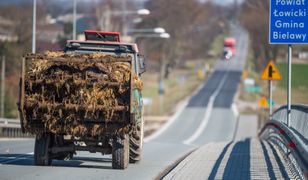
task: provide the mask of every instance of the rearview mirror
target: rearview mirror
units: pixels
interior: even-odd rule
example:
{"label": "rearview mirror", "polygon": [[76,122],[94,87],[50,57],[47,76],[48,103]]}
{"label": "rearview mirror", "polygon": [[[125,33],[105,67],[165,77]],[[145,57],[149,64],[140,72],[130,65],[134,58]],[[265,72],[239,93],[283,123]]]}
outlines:
{"label": "rearview mirror", "polygon": [[146,73],[145,59],[146,58],[142,55],[138,55],[138,60],[139,58],[138,62],[139,60],[139,75],[144,73],[145,71]]}

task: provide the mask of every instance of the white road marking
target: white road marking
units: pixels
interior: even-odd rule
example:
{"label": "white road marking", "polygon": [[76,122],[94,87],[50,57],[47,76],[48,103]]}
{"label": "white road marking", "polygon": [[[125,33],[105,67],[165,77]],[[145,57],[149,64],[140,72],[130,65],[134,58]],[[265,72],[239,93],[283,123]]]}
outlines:
{"label": "white road marking", "polygon": [[231,108],[236,118],[239,116],[239,113],[236,103],[233,103],[231,106]]}
{"label": "white road marking", "polygon": [[4,164],[15,162],[23,159],[28,159],[29,154],[30,155],[32,155],[35,153],[33,152],[24,154],[14,157],[13,156],[13,160],[11,156],[8,160],[5,160],[1,162],[0,161],[0,166]]}
{"label": "white road marking", "polygon": [[[144,142],[148,142],[154,140],[152,139],[156,139],[159,136],[171,126],[175,121],[179,119],[178,117],[179,117],[188,104],[190,99],[194,96],[203,88],[204,84],[202,84],[188,97],[180,104],[178,109],[175,114],[171,117],[163,127],[155,132],[155,133],[149,136],[144,139]],[[210,74],[209,79],[211,76]]]}
{"label": "white road marking", "polygon": [[152,135],[149,135],[151,136],[145,138],[144,141],[144,142],[148,142],[151,141],[159,136],[171,126],[171,124],[173,124],[178,118],[187,105],[188,103],[188,101],[185,101],[180,107],[178,111],[172,116],[162,128],[157,131]]}
{"label": "white road marking", "polygon": [[223,85],[224,84],[226,80],[228,75],[229,69],[227,69],[227,73],[224,76],[222,80],[222,82],[221,80],[218,87],[215,91],[211,96],[208,103],[204,118],[200,125],[193,135],[189,138],[183,141],[183,143],[187,145],[191,145],[201,134],[204,130],[208,122],[211,115],[211,113],[213,109],[214,102],[217,96],[221,90]]}

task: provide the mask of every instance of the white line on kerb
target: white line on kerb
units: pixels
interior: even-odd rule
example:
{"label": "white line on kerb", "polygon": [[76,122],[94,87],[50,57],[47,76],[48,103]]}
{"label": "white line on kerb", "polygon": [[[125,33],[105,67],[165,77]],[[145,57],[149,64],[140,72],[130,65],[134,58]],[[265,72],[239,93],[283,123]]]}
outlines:
{"label": "white line on kerb", "polygon": [[187,145],[191,145],[191,143],[195,141],[201,134],[205,128],[208,122],[211,115],[211,113],[213,109],[214,102],[217,96],[221,90],[223,85],[224,84],[226,80],[228,75],[229,69],[228,69],[226,74],[224,76],[222,81],[220,81],[220,83],[218,87],[214,93],[211,96],[208,103],[204,118],[200,125],[193,135],[189,138],[182,142]]}
{"label": "white line on kerb", "polygon": [[233,103],[231,106],[231,108],[236,118],[239,116],[239,113],[236,103]]}

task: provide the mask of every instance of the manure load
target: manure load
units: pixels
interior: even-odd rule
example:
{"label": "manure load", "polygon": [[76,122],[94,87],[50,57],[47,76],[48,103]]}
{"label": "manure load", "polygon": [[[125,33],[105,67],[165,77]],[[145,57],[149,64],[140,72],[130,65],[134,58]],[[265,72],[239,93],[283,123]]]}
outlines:
{"label": "manure load", "polygon": [[134,163],[140,161],[143,141],[143,128],[144,122],[142,116],[143,105],[142,100],[142,87],[141,74],[145,72],[144,59],[139,53],[136,44],[124,43],[120,42],[119,33],[92,31],[85,31],[86,41],[67,41],[65,52],[48,52],[41,54],[27,54],[22,61],[22,73],[20,81],[20,93],[18,105],[20,116],[21,128],[24,133],[30,133],[35,135],[34,160],[34,165],[46,166],[50,165],[53,159],[64,160],[70,159],[79,151],[98,152],[104,154],[112,154],[112,169],[125,169],[129,163]]}
{"label": "manure load", "polygon": [[[25,75],[25,92],[24,111],[25,109],[24,119],[25,129],[30,132],[36,134],[42,131],[49,131],[56,134],[67,134],[77,136],[82,136],[87,135],[96,136],[104,132],[108,122],[125,122],[125,117],[129,117],[130,92],[131,82],[131,69],[130,64],[131,58],[127,56],[118,57],[113,55],[98,54],[76,55],[70,55],[59,52],[57,53],[47,53],[39,55],[29,55],[25,57],[28,70]],[[123,126],[116,128],[119,131],[125,131],[125,123]],[[114,132],[114,128],[107,129]],[[97,124],[92,122],[105,122]]]}

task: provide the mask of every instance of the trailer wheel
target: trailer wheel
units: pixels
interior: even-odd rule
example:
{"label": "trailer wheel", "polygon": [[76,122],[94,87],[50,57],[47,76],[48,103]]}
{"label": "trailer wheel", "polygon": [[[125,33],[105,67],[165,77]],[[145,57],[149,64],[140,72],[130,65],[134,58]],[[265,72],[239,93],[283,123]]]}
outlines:
{"label": "trailer wheel", "polygon": [[51,137],[49,134],[45,134],[43,135],[38,137],[37,135],[35,140],[34,155],[34,161],[35,165],[42,166],[47,166],[51,165],[51,161],[52,161],[50,156],[49,149],[51,142]]}
{"label": "trailer wheel", "polygon": [[144,123],[143,118],[142,118],[140,127],[138,127],[137,132],[133,133],[132,134],[130,137],[130,145],[129,150],[130,148],[129,161],[131,163],[136,163],[141,160],[141,156],[143,143],[144,130],[143,132]]}
{"label": "trailer wheel", "polygon": [[125,134],[123,138],[119,137],[115,137],[113,140],[112,155],[112,168],[115,169],[126,169],[129,163],[129,135],[127,134]]}

